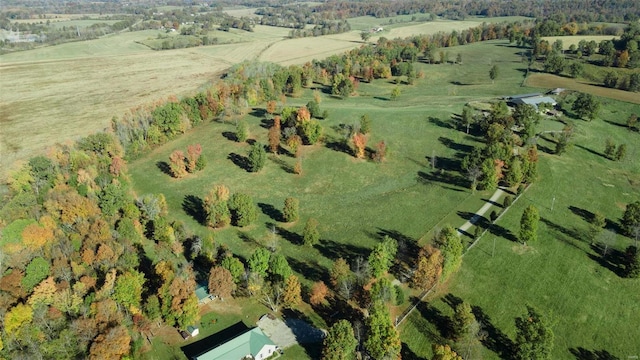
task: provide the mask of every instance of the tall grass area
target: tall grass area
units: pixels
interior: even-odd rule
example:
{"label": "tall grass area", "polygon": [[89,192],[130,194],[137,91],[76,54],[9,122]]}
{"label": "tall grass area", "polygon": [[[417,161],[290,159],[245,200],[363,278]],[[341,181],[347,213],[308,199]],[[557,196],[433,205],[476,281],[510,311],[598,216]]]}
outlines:
{"label": "tall grass area", "polygon": [[[640,310],[640,281],[621,278],[618,274],[621,270],[616,261],[617,251],[623,251],[633,240],[618,234],[615,251],[603,259],[601,249],[592,245],[587,233],[589,213],[600,212],[606,216],[609,228],[619,231],[617,225],[627,204],[640,199],[640,164],[637,160],[639,135],[621,126],[630,114],[640,112],[640,106],[601,98],[604,104],[600,118],[591,122],[576,121],[577,133],[574,146],[563,156],[545,154],[541,157],[540,178],[497,224],[512,234],[518,234],[520,217],[525,207],[532,204],[540,210],[541,219],[537,242],[523,246],[506,238],[488,234],[464,258],[462,268],[441,291],[440,295],[412,315],[403,326],[403,339],[413,353],[419,356],[430,356],[430,346],[425,345],[423,335],[433,341],[442,341],[438,323],[447,322],[454,311],[443,300],[445,294],[450,293],[479,308],[489,317],[491,324],[510,339],[515,339],[514,318],[525,313],[525,304],[531,304],[549,316],[555,336],[554,359],[580,358],[605,351],[621,359],[639,355],[638,347]],[[625,143],[632,149],[624,161],[614,162],[601,155],[607,136],[619,143]],[[497,354],[485,348],[483,358],[497,358]],[[509,342],[499,340],[489,348],[498,349]],[[551,142],[541,141],[541,148],[554,147]],[[486,343],[499,339],[495,336]]]}

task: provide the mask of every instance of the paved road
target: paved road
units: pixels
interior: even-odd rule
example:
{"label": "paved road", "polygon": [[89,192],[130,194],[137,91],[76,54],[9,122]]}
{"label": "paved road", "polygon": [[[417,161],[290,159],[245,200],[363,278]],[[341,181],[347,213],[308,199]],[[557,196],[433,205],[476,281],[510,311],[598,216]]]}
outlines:
{"label": "paved road", "polygon": [[464,224],[458,228],[458,233],[461,234],[465,233],[467,230],[477,222],[479,218],[483,216],[491,207],[500,197],[504,192],[502,188],[498,188],[494,193],[487,203],[482,206],[475,214],[475,215]]}

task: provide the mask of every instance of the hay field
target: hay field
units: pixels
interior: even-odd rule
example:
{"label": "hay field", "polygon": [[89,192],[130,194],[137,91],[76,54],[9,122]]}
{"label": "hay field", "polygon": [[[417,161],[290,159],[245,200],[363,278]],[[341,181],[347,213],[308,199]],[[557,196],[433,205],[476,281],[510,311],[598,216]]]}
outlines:
{"label": "hay field", "polygon": [[617,89],[613,89],[576,80],[551,74],[541,73],[530,74],[526,81],[526,85],[532,87],[536,87],[549,89],[554,88],[563,88],[588,93],[598,96],[604,97],[637,104],[640,104],[640,95],[636,93]]}
{"label": "hay field", "polygon": [[610,40],[620,38],[612,35],[592,35],[586,36],[558,36],[542,37],[542,39],[548,41],[551,45],[557,40],[561,40],[563,44],[563,49],[566,50],[572,45],[576,45],[577,46],[580,41],[584,40],[588,42],[593,41],[599,44],[602,40]]}
{"label": "hay field", "polygon": [[[108,127],[113,116],[120,116],[130,108],[174,95],[180,95],[192,92],[213,79],[222,71],[235,63],[255,58],[271,42],[280,39],[276,37],[270,40],[263,36],[258,40],[244,43],[173,50],[155,52],[134,42],[136,33],[125,34],[87,42],[72,43],[0,56],[0,176],[4,176],[14,161],[27,158],[58,142],[81,137]],[[145,37],[152,34],[144,32]]]}

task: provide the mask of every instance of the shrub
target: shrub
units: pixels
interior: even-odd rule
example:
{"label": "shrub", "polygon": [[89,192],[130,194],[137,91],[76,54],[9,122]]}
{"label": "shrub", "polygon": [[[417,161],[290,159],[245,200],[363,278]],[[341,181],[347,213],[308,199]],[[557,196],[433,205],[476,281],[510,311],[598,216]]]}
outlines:
{"label": "shrub", "polygon": [[490,214],[490,218],[491,222],[493,222],[498,218],[498,214],[497,213],[494,209]]}
{"label": "shrub", "polygon": [[248,129],[247,125],[244,121],[237,123],[236,130],[236,141],[239,142],[243,142],[247,140],[248,136]]}
{"label": "shrub", "polygon": [[503,207],[505,208],[509,207],[512,203],[513,202],[513,198],[510,196],[506,196],[503,201]]}

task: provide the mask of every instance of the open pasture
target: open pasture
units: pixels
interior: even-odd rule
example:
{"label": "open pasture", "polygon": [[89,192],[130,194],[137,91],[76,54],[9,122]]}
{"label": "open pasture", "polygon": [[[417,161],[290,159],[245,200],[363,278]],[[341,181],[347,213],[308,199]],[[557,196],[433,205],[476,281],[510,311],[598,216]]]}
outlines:
{"label": "open pasture", "polygon": [[568,50],[571,45],[578,46],[578,43],[583,40],[587,42],[594,41],[599,44],[602,40],[611,40],[619,38],[612,35],[577,35],[575,36],[558,36],[542,37],[542,39],[548,41],[551,45],[557,40],[562,41],[563,47],[564,50]]}
{"label": "open pasture", "polygon": [[[640,281],[621,278],[618,256],[633,240],[621,234],[616,235],[613,252],[603,259],[600,244],[592,244],[587,234],[590,214],[600,211],[607,219],[607,228],[620,232],[616,227],[627,203],[640,199],[640,163],[636,160],[639,152],[637,134],[621,126],[631,113],[640,113],[640,106],[603,98],[603,109],[599,118],[590,122],[575,120],[576,129],[575,144],[566,154],[559,156],[547,153],[555,144],[543,137],[539,144],[541,151],[540,178],[481,241],[464,258],[460,272],[441,288],[439,295],[420,306],[402,326],[402,337],[411,352],[421,357],[431,357],[431,350],[424,338],[437,342],[453,313],[444,296],[449,293],[477,307],[476,314],[484,314],[488,322],[488,337],[482,351],[482,358],[510,358],[509,349],[515,338],[514,318],[524,313],[526,304],[531,304],[550,317],[555,337],[555,344],[551,359],[577,359],[596,358],[595,353],[608,354],[613,358],[624,359],[638,355],[638,323],[630,319],[640,319],[640,308],[634,305],[640,301],[640,296],[637,291]],[[525,247],[514,241],[519,231],[520,216],[527,205],[534,205],[539,209],[541,218],[537,241]],[[616,162],[606,159],[602,153],[607,136],[619,144],[624,143],[631,149],[624,161]]]}

